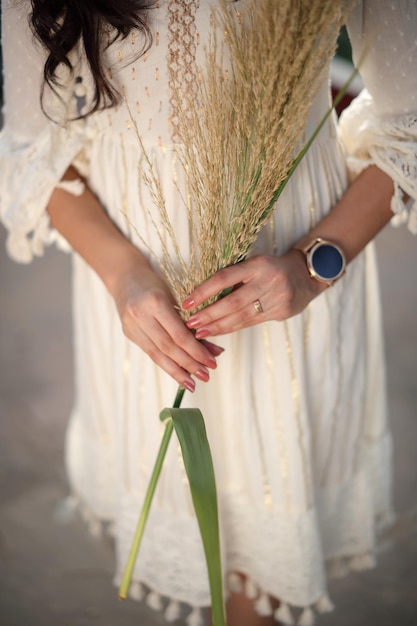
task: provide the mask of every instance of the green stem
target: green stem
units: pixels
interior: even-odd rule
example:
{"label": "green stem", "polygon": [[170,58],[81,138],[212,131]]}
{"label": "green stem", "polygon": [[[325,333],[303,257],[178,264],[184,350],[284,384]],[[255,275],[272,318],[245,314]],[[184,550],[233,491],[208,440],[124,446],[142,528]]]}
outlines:
{"label": "green stem", "polygon": [[[123,576],[122,582],[119,591],[119,598],[123,600],[127,598],[128,593],[137,556],[141,543],[146,523],[148,518],[151,505],[163,464],[174,427],[172,419],[166,421],[164,434],[160,446],[148,487],[132,544],[127,564]],[[180,408],[185,391],[183,387],[179,386],[176,395],[172,408]]]}

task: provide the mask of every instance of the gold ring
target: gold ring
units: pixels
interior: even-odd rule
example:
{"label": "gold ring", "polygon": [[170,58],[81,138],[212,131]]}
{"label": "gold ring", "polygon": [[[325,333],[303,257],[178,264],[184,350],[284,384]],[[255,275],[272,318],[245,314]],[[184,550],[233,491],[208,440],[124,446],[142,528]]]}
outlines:
{"label": "gold ring", "polygon": [[258,299],[253,302],[253,305],[257,313],[261,313],[263,312],[263,308],[259,299]]}

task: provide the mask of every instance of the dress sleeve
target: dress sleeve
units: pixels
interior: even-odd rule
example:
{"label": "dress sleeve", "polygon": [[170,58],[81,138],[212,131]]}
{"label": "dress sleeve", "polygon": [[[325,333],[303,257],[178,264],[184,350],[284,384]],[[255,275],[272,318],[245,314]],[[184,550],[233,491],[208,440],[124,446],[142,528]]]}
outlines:
{"label": "dress sleeve", "polygon": [[357,3],[348,20],[348,30],[352,45],[354,62],[358,65],[366,88],[361,93],[342,114],[339,126],[340,135],[348,151],[348,166],[354,176],[370,164],[375,164],[394,180],[395,190],[391,203],[391,207],[395,215],[393,219],[394,224],[407,223],[410,231],[417,235],[417,12],[417,3],[413,0],[365,0]]}
{"label": "dress sleeve", "polygon": [[[2,42],[4,69],[4,86],[5,104],[3,112],[4,125],[0,133],[0,218],[8,230],[7,249],[11,257],[20,262],[30,262],[34,255],[42,255],[45,244],[64,242],[50,226],[46,208],[54,188],[65,183],[59,183],[68,166],[76,161],[88,141],[88,131],[86,123],[81,120],[65,124],[64,120],[72,106],[71,99],[77,102],[72,88],[64,91],[69,93],[67,103],[51,96],[48,111],[53,111],[54,121],[49,120],[42,111],[40,103],[40,94],[45,56],[41,46],[36,43],[29,27],[27,3],[2,0]],[[75,181],[69,191],[77,195],[83,191],[81,181]]]}

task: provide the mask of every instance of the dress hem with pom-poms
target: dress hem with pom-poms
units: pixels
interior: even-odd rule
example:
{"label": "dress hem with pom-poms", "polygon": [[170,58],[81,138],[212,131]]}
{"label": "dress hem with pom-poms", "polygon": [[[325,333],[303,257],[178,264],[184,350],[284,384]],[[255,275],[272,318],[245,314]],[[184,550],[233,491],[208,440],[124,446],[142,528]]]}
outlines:
{"label": "dress hem with pom-poms", "polygon": [[[314,626],[318,615],[331,612],[335,607],[326,591],[311,604],[306,606],[296,606],[282,598],[276,598],[260,588],[252,578],[244,572],[229,571],[226,576],[226,595],[233,593],[238,594],[244,594],[249,600],[253,601],[255,610],[259,615],[264,617],[273,616],[275,621],[282,626]],[[204,611],[210,607],[202,606],[192,606],[182,599],[178,598],[168,598],[142,581],[134,579],[130,585],[129,598],[141,602],[145,602],[148,607],[155,611],[162,613],[167,623],[172,623],[183,618],[188,626],[205,626]],[[342,577],[351,572],[375,568],[376,560],[374,553],[367,552],[359,554],[347,556],[334,557],[327,559],[327,574],[329,579]],[[63,508],[78,512],[81,518],[86,525],[91,535],[98,539],[106,535],[114,536],[113,524],[102,520],[91,512],[78,496],[72,495],[66,499]],[[380,530],[392,525],[395,518],[391,512],[387,512],[378,519]],[[119,588],[122,578],[122,572],[117,572],[112,582]],[[273,607],[273,600],[279,603],[277,609]]]}

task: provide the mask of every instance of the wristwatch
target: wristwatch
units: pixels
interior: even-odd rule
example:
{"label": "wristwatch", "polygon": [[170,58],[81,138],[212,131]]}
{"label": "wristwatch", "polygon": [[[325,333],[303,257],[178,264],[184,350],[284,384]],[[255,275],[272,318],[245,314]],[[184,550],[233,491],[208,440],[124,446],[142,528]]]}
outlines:
{"label": "wristwatch", "polygon": [[330,286],[344,274],[346,270],[346,262],[344,254],[341,248],[337,245],[330,241],[317,237],[304,246],[302,241],[299,245],[293,246],[305,254],[307,266],[310,276],[321,282],[325,283]]}

